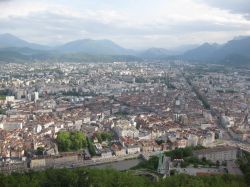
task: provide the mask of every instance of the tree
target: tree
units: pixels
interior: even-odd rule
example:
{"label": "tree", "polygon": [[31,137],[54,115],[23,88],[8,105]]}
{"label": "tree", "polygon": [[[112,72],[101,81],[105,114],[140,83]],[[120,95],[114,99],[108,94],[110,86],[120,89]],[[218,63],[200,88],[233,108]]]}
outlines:
{"label": "tree", "polygon": [[110,132],[102,132],[101,135],[102,140],[105,141],[111,141],[112,139],[113,134]]}
{"label": "tree", "polygon": [[216,167],[219,167],[220,165],[220,163],[217,159],[216,163]]}
{"label": "tree", "polygon": [[68,151],[72,150],[76,151],[80,149],[85,148],[87,145],[86,135],[81,132],[70,132],[62,131],[57,134],[57,138],[56,140],[58,144],[59,151]]}
{"label": "tree", "polygon": [[181,158],[192,156],[192,152],[193,148],[191,147],[188,147],[184,148],[178,148],[172,151],[166,152],[165,154],[173,159],[183,159]]}
{"label": "tree", "polygon": [[[227,175],[203,176],[191,176],[183,174],[179,174],[162,179],[154,182],[150,179],[150,175],[148,178],[143,176],[137,176],[132,171],[121,172],[110,169],[97,169],[77,168],[75,169],[50,169],[43,171],[38,172],[18,173],[13,173],[9,175],[0,174],[0,186],[3,187],[17,186],[24,187],[28,186],[37,187],[55,187],[59,186],[64,187],[83,186],[104,187],[114,187],[118,186],[121,187],[125,186],[134,187],[199,187],[234,187],[238,186],[243,187],[249,186],[244,181],[243,177],[239,176]],[[171,172],[172,175],[175,172]]]}
{"label": "tree", "polygon": [[82,148],[86,147],[87,144],[85,135],[83,133],[79,132],[72,132],[70,133],[71,147],[70,146],[71,150],[78,150]]}
{"label": "tree", "polygon": [[202,162],[206,162],[207,161],[205,156],[204,158],[203,156],[202,161]]}
{"label": "tree", "polygon": [[114,135],[110,132],[97,132],[96,134],[96,138],[97,138],[99,143],[101,143],[103,141],[111,141],[113,136]]}
{"label": "tree", "polygon": [[45,151],[44,147],[38,147],[37,150],[37,155],[43,155],[44,153],[44,149]]}
{"label": "tree", "polygon": [[57,139],[58,147],[59,151],[69,151],[70,149],[71,144],[70,137],[70,133],[68,132],[62,131],[63,132],[59,132],[57,135]]}
{"label": "tree", "polygon": [[90,154],[93,156],[97,155],[96,154],[95,148],[92,142],[88,137],[87,139],[88,149]]}
{"label": "tree", "polygon": [[159,145],[163,144],[165,142],[162,140],[156,140],[156,143]]}
{"label": "tree", "polygon": [[103,142],[102,141],[101,133],[96,133],[96,137],[99,143]]}
{"label": "tree", "polygon": [[182,162],[181,162],[180,166],[182,167],[180,168],[185,168],[190,164],[188,162],[184,161]]}

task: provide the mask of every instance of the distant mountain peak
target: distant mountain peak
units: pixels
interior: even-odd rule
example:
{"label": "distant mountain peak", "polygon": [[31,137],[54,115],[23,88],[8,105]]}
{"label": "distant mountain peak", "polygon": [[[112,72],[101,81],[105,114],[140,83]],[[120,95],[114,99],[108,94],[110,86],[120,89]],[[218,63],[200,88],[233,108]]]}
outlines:
{"label": "distant mountain peak", "polygon": [[28,42],[17,37],[13,35],[8,33],[5,33],[0,35],[0,46],[1,48],[8,47],[26,47],[35,49],[44,50],[49,48],[49,47],[41,45]]}
{"label": "distant mountain peak", "polygon": [[104,39],[105,40],[101,40],[83,39],[79,39],[81,40],[77,40],[69,42],[63,45],[56,48],[58,51],[63,52],[70,53],[81,52],[91,54],[111,55],[120,55],[129,54],[129,50],[126,49],[114,43],[113,41]]}
{"label": "distant mountain peak", "polygon": [[235,61],[237,56],[245,61],[248,61],[244,59],[250,59],[250,53],[249,55],[250,49],[250,37],[245,36],[243,37],[238,37],[233,39],[222,45],[219,45],[216,43],[213,44],[205,43],[198,47],[192,50],[187,51],[183,56],[184,58],[192,60],[209,61],[222,61],[226,59],[228,60],[231,59]]}
{"label": "distant mountain peak", "polygon": [[0,40],[1,44],[6,44],[4,43],[9,44],[10,44],[11,47],[12,47],[11,45],[13,45],[12,42],[21,42],[22,44],[27,43],[29,43],[13,35],[8,33],[3,33],[5,34],[0,34]]}
{"label": "distant mountain peak", "polygon": [[2,33],[4,34],[0,34],[0,37],[13,37],[17,38],[17,37],[11,34],[7,33]]}

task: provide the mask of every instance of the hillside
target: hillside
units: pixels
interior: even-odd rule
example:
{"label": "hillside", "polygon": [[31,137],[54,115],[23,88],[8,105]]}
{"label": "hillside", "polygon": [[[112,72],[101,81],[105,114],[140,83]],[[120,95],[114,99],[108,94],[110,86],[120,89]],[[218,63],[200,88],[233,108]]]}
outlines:
{"label": "hillside", "polygon": [[213,44],[206,43],[194,49],[188,51],[182,55],[182,58],[188,60],[193,60],[205,62],[217,62],[227,64],[250,64],[250,37],[242,37],[231,40],[223,45]]}
{"label": "hillside", "polygon": [[109,40],[97,40],[85,39],[83,40],[78,40],[70,42],[56,48],[58,51],[66,53],[74,53],[81,52],[94,55],[127,55],[132,53],[132,51],[127,49],[123,48],[120,46]]}
{"label": "hillside", "polygon": [[9,34],[4,34],[0,35],[0,48],[15,47],[19,47],[24,48],[24,47],[40,50],[49,50],[50,48],[50,47],[38,44],[28,42],[17,37],[13,35]]}

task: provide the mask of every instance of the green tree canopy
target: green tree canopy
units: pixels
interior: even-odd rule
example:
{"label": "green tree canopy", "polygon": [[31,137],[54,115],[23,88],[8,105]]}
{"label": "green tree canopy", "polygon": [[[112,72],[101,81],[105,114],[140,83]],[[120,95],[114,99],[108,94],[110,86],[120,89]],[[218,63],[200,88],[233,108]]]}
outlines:
{"label": "green tree canopy", "polygon": [[120,172],[110,169],[97,169],[78,168],[74,169],[49,169],[45,171],[35,172],[21,173],[23,174],[14,173],[10,175],[6,175],[0,174],[0,186],[3,187],[72,187],[77,186],[82,187],[86,186],[99,187],[162,187],[247,187],[247,186],[243,178],[239,176],[225,175],[203,176],[189,176],[184,174],[171,176],[164,179],[162,179],[157,182],[150,180],[150,177],[142,176],[136,176],[134,172],[128,171],[124,172]]}
{"label": "green tree canopy", "polygon": [[57,136],[56,140],[58,145],[59,151],[65,151],[78,150],[86,147],[87,145],[86,135],[81,132],[74,132],[60,131],[57,135]]}

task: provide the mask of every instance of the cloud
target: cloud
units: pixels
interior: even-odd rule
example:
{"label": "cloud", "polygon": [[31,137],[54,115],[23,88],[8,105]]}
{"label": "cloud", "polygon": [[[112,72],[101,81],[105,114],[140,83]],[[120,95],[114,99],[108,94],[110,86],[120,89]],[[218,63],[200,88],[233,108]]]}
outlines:
{"label": "cloud", "polygon": [[211,6],[217,7],[219,8],[228,10],[233,13],[239,13],[243,15],[247,18],[249,19],[250,13],[250,4],[249,0],[197,0],[199,1],[207,4]]}
{"label": "cloud", "polygon": [[205,0],[207,1],[203,1],[210,5],[225,9],[231,10],[232,12],[241,13],[249,13],[250,11],[249,0],[219,0],[221,1],[215,0]]}
{"label": "cloud", "polygon": [[[63,3],[58,4],[58,0],[52,2],[47,0],[36,1],[22,0],[17,0],[0,4],[1,13],[0,16],[0,33],[4,33],[8,32],[33,42],[58,44],[81,38],[105,39],[110,39],[126,47],[137,48],[142,48],[154,46],[157,47],[166,47],[175,46],[183,44],[198,43],[209,41],[216,42],[214,41],[222,42],[235,36],[249,34],[250,26],[250,21],[245,18],[242,14],[234,13],[217,7],[213,7],[203,2],[196,2],[202,0],[171,0],[173,1],[157,0],[153,1],[149,0],[139,0],[135,1],[131,0],[126,1],[127,5],[122,0],[105,0],[99,5],[96,0],[91,1],[92,4],[85,4],[81,1],[74,1],[71,4]],[[104,2],[110,2],[105,4]]]}

